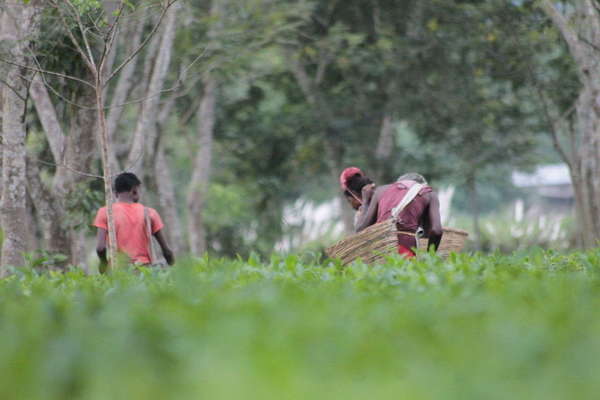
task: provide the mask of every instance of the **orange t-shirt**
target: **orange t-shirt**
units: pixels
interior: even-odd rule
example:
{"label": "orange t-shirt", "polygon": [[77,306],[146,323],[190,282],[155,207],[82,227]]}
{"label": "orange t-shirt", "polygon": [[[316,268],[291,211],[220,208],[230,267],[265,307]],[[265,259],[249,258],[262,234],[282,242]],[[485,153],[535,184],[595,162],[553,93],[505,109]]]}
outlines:
{"label": "orange t-shirt", "polygon": [[[144,216],[144,205],[136,203],[115,202],[112,206],[116,233],[117,248],[129,256],[133,262],[138,262],[144,264],[150,263],[149,242],[146,232]],[[148,207],[151,224],[151,230],[153,234],[162,229],[164,225],[157,211]],[[99,209],[93,224],[97,228],[108,230],[107,213],[106,206]]]}

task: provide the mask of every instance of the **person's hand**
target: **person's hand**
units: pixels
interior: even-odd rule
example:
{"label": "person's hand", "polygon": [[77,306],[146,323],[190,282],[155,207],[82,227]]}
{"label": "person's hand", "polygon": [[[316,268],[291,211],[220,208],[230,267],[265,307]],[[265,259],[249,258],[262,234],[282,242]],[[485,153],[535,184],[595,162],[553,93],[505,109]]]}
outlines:
{"label": "person's hand", "polygon": [[172,266],[174,263],[175,262],[174,258],[174,254],[170,249],[168,250],[163,252],[163,255],[168,264],[168,265]]}
{"label": "person's hand", "polygon": [[108,262],[106,258],[105,259],[101,259],[98,267],[98,271],[100,274],[104,274],[107,272],[108,268]]}
{"label": "person's hand", "polygon": [[375,185],[376,184],[372,183],[371,184],[365,185],[362,189],[361,193],[363,202],[363,204],[367,204],[370,202],[375,191]]}

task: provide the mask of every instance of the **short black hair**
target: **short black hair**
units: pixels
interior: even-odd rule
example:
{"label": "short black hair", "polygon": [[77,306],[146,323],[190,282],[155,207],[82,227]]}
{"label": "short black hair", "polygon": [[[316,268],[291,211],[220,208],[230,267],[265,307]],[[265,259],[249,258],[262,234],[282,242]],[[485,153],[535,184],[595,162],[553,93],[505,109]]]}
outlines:
{"label": "short black hair", "polygon": [[351,192],[358,196],[360,196],[362,192],[362,188],[367,185],[373,183],[371,179],[363,175],[357,173],[348,179],[346,183],[348,189],[343,193],[347,196],[351,196]]}
{"label": "short black hair", "polygon": [[134,173],[126,172],[118,175],[115,180],[114,184],[116,193],[122,193],[130,191],[136,187],[141,185],[142,183]]}

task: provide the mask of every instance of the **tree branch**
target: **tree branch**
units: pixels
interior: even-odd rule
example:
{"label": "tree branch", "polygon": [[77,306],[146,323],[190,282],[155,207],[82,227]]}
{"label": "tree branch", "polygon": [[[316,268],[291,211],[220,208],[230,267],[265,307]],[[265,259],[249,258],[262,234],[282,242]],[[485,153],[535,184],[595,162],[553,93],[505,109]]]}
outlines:
{"label": "tree branch", "polygon": [[[580,36],[577,31],[575,31],[565,16],[557,10],[555,3],[551,0],[541,0],[541,7],[546,14],[554,23],[558,28],[567,44],[573,57],[581,61],[585,56],[582,52],[581,48],[579,44],[580,40]],[[583,20],[582,23],[586,23]]]}
{"label": "tree branch", "polygon": [[174,4],[176,0],[168,1],[166,5],[163,9],[161,13],[157,22],[150,33],[138,47],[109,75],[105,82],[105,85],[109,83],[121,70],[123,68],[142,50],[154,35],[160,26],[165,15],[169,8]]}
{"label": "tree branch", "polygon": [[[559,132],[561,120],[562,116],[557,120],[552,117],[550,113],[546,98],[543,92],[538,85],[534,83],[539,98],[542,105],[542,110],[550,128],[551,137],[553,142],[554,147],[568,166],[570,170],[573,164],[573,160],[570,158],[560,142],[559,136]],[[572,112],[573,108],[572,106],[569,113]],[[563,115],[568,116],[567,112]]]}
{"label": "tree branch", "polygon": [[85,52],[82,48],[78,40],[74,36],[65,18],[65,16],[59,4],[54,0],[50,0],[51,3],[55,8],[58,12],[63,26],[69,37],[71,41],[82,58],[90,70],[95,71],[95,66],[91,60],[87,56]]}
{"label": "tree branch", "polygon": [[62,163],[55,163],[49,162],[35,158],[30,159],[36,162],[42,164],[55,167],[61,167],[66,169],[78,175],[93,178],[100,179],[104,179],[104,177],[99,175],[89,173],[77,170],[70,166],[66,164]]}
{"label": "tree branch", "polygon": [[57,118],[56,111],[52,103],[45,85],[39,74],[36,74],[30,86],[30,91],[32,99],[41,123],[43,127],[55,161],[60,162],[63,157],[65,138],[64,133]]}
{"label": "tree branch", "polygon": [[8,83],[8,82],[1,78],[0,77],[0,82],[10,89],[20,100],[25,101],[25,98],[19,94],[16,88]]}
{"label": "tree branch", "polygon": [[121,0],[120,5],[117,11],[117,16],[115,20],[111,25],[104,39],[104,43],[105,43],[101,57],[100,62],[99,74],[102,75],[104,68],[107,55],[111,53],[115,40],[118,29],[125,4],[125,0]]}
{"label": "tree branch", "polygon": [[47,74],[74,81],[84,84],[92,88],[96,87],[92,84],[82,79],[60,73],[55,72],[32,67],[25,65],[17,63],[1,58],[0,57],[0,62],[3,62],[9,65],[17,66],[28,70],[43,74]]}
{"label": "tree branch", "polygon": [[64,0],[66,3],[73,11],[74,16],[82,36],[85,48],[86,49],[89,62],[93,68],[92,69],[95,73],[99,71],[95,61],[87,36],[87,29],[83,25],[83,23],[81,19],[81,15],[76,8],[72,3],[71,0]]}

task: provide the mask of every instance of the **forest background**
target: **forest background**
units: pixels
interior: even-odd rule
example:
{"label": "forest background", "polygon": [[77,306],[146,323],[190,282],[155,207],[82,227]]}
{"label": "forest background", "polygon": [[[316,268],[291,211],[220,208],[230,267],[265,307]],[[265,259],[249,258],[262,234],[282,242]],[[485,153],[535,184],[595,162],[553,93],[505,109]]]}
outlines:
{"label": "forest background", "polygon": [[[378,182],[389,182],[404,172],[419,171],[437,188],[454,187],[453,213],[470,217],[452,221],[471,231],[475,248],[486,248],[479,215],[494,212],[499,216],[518,193],[510,178],[515,170],[531,171],[540,164],[563,162],[568,166],[575,194],[575,211],[567,246],[591,247],[600,236],[600,76],[600,6],[596,0],[552,1],[334,0],[108,1],[93,0],[37,1],[1,0],[0,5],[0,62],[2,137],[2,182],[1,225],[3,233],[2,266],[22,265],[26,256],[42,248],[45,255],[61,254],[67,264],[86,265],[93,255],[91,222],[97,208],[105,203],[106,178],[125,170],[137,172],[144,180],[143,203],[158,209],[165,220],[168,238],[177,253],[234,255],[268,254],[276,250],[320,249],[343,233],[333,227],[316,238],[303,236],[306,223],[297,205],[341,202],[337,179],[342,168],[357,164]],[[352,220],[348,207],[336,203],[325,210],[325,220],[342,221],[347,230]]]}

